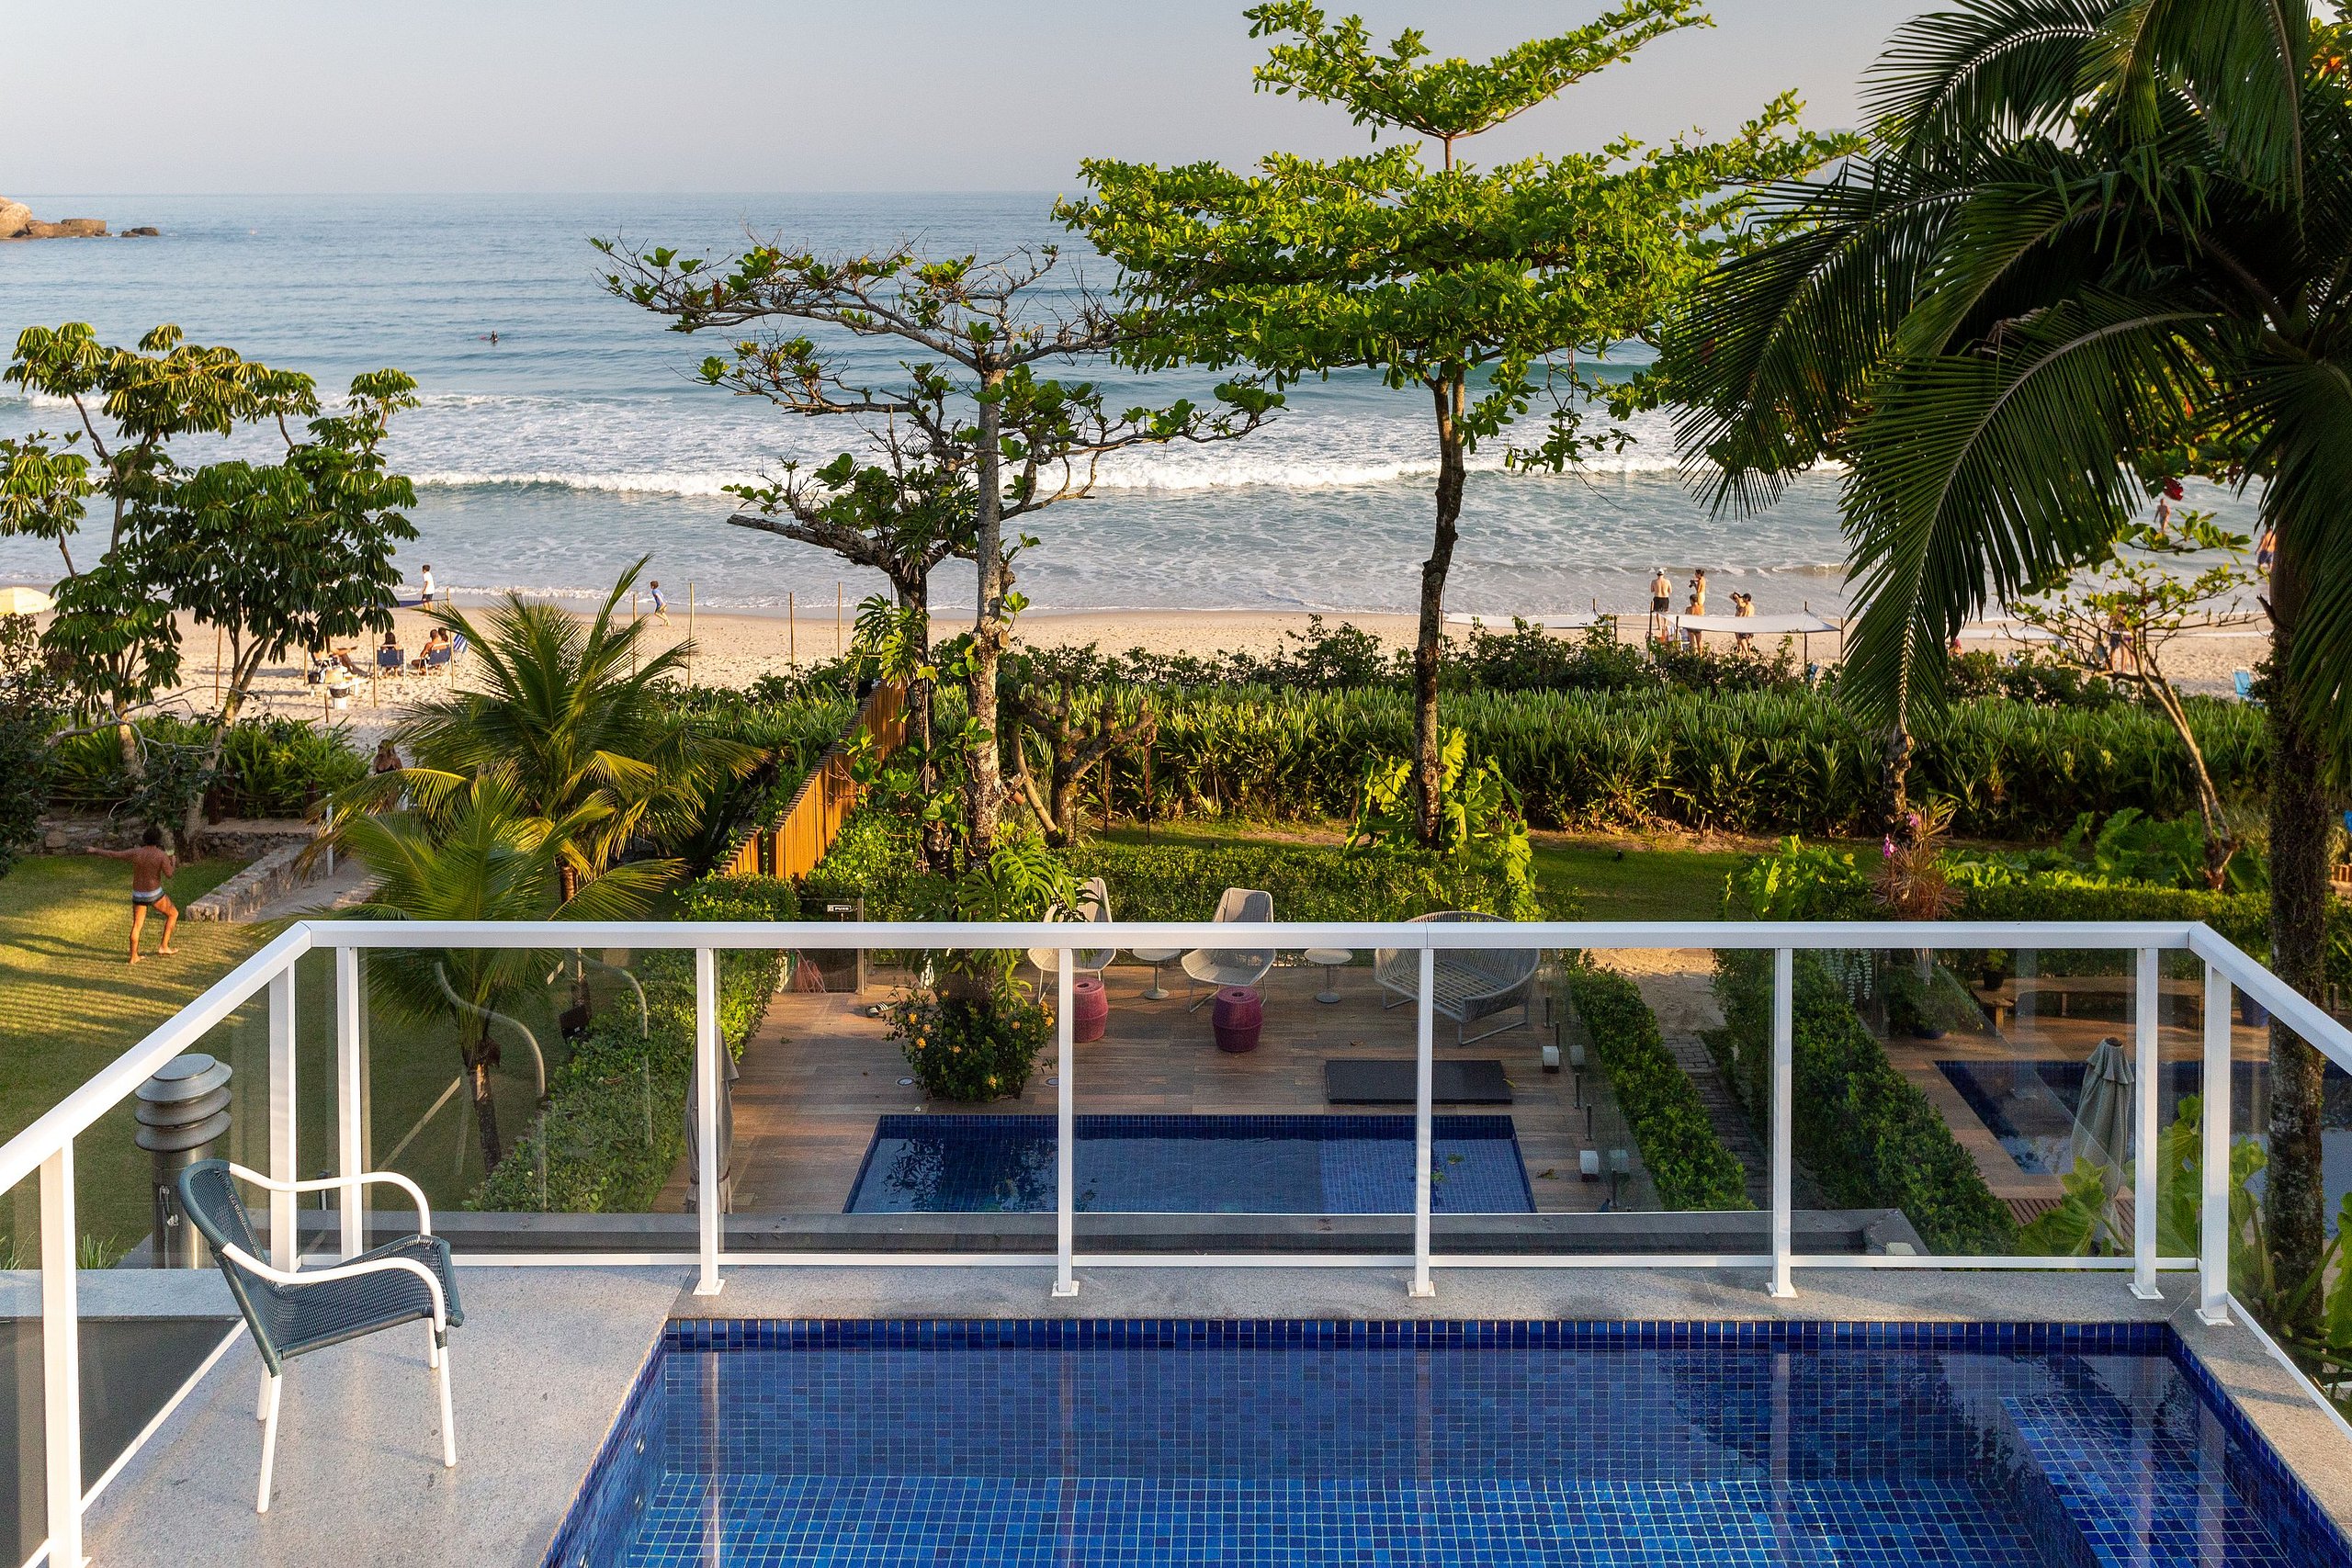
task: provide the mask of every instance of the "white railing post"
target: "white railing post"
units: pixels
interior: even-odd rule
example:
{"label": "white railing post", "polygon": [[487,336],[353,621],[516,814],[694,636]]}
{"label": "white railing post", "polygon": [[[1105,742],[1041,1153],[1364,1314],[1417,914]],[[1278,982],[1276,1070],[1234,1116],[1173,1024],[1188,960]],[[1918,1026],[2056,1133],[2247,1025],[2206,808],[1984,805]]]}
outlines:
{"label": "white railing post", "polygon": [[2158,1147],[2160,979],[2158,949],[2139,949],[2135,991],[2135,1098],[2132,1109],[2134,1156],[2134,1264],[2131,1293],[2142,1300],[2161,1300],[2156,1282],[2157,1220],[2159,1177]]}
{"label": "white railing post", "polygon": [[1777,1299],[1795,1295],[1791,1276],[1792,1218],[1793,994],[1793,953],[1783,947],[1775,953],[1772,1019],[1770,1161],[1772,1276],[1767,1292]]}
{"label": "white railing post", "polygon": [[715,950],[706,947],[695,949],[695,1049],[699,1269],[695,1293],[704,1297],[720,1292],[719,1256],[722,1222],[720,1188],[721,1134],[718,1102],[722,1083],[718,1040],[717,963]]}
{"label": "white railing post", "polygon": [[2231,1228],[2230,1192],[2233,1103],[2232,1017],[2234,1002],[2232,983],[2224,971],[2209,963],[2206,971],[2202,1082],[2200,1229],[2199,1318],[2210,1325],[2228,1325]]}
{"label": "white railing post", "polygon": [[[300,1179],[297,1142],[295,971],[297,960],[289,957],[267,985],[267,1024],[269,1053],[269,1168],[272,1180],[288,1183]],[[299,1255],[298,1195],[286,1190],[270,1194],[270,1245],[274,1268],[294,1270]]]}
{"label": "white railing post", "polygon": [[1076,1296],[1079,1287],[1074,1276],[1075,1134],[1074,1062],[1074,951],[1064,947],[1058,950],[1056,1022],[1057,1052],[1057,1268],[1052,1294],[1059,1299]]}
{"label": "white railing post", "polygon": [[74,1213],[73,1149],[69,1140],[43,1160],[40,1169],[45,1464],[49,1562],[61,1568],[79,1568],[83,1562],[81,1509],[84,1493],[80,1426],[76,1229]]}
{"label": "white railing post", "polygon": [[1414,1179],[1414,1269],[1409,1294],[1425,1299],[1435,1295],[1430,1272],[1433,1146],[1434,949],[1425,944],[1420,948],[1418,988]]}
{"label": "white railing post", "polygon": [[341,1256],[348,1260],[364,1250],[365,1213],[363,1190],[356,1179],[366,1170],[362,1129],[365,1071],[361,1045],[361,1016],[364,1007],[359,949],[343,946],[334,950],[337,1076],[336,1101],[339,1174],[345,1179],[340,1190]]}

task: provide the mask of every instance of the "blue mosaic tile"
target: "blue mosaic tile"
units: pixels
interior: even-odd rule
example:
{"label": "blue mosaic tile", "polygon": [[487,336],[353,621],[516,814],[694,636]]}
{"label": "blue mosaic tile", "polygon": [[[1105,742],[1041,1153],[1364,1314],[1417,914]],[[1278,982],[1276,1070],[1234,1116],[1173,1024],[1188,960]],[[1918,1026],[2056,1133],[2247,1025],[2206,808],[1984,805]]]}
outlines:
{"label": "blue mosaic tile", "polygon": [[[1080,1213],[1408,1213],[1414,1207],[1414,1118],[1408,1114],[1090,1115],[1075,1117],[1074,1204]],[[851,1190],[844,1213],[1053,1212],[1057,1198],[1057,1121],[1052,1114],[982,1114],[881,1116]],[[1506,1115],[1446,1115],[1432,1117],[1432,1207],[1439,1213],[1533,1213],[1533,1197],[1511,1120]]]}
{"label": "blue mosaic tile", "polygon": [[1336,1564],[1814,1565],[1984,1568],[2352,1568],[2345,1540],[2165,1325],[1057,1320],[779,1321],[675,1321],[640,1377],[547,1560],[549,1568],[667,1568],[685,1564]]}

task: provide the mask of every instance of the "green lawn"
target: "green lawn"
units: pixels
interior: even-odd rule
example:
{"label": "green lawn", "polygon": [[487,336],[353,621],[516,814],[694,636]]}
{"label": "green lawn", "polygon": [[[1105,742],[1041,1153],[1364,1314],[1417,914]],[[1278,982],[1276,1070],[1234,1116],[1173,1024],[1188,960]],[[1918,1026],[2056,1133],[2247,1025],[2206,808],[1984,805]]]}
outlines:
{"label": "green lawn", "polygon": [[[145,962],[126,965],[129,868],[103,858],[30,856],[0,880],[0,1136],[13,1135],[141,1040],[283,927],[182,922],[171,958],[153,956],[157,922],[151,917]],[[414,1128],[396,1167],[419,1180],[437,1203],[455,1203],[482,1175],[478,1142],[466,1100],[457,1096],[424,1118],[458,1072],[454,1035],[447,1023],[409,1023],[377,1009],[370,1018],[372,1115],[379,1163]],[[124,1102],[76,1141],[77,1204],[85,1243],[119,1253],[148,1231],[147,1154],[135,1146],[132,1105]],[[297,1125],[301,1173],[321,1175],[332,1167],[334,1134],[331,954],[311,953],[297,964]],[[200,1047],[234,1069],[232,1124],[221,1152],[249,1166],[266,1167],[268,1053],[266,1002],[258,997],[210,1032]],[[533,1114],[528,1053],[509,1047],[498,1086],[502,1125],[511,1140]],[[37,1233],[37,1182],[28,1179],[0,1201],[0,1254],[11,1244],[23,1261]],[[187,865],[168,885],[175,902],[184,905],[238,869],[231,861]],[[537,995],[519,1010],[556,1067],[562,1057],[549,998]]]}

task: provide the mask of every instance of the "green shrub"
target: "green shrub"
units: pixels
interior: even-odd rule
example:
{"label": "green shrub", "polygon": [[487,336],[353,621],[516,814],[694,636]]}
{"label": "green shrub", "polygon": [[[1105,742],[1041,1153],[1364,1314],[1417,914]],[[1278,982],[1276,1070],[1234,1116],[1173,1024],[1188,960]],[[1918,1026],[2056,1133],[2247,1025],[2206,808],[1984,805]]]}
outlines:
{"label": "green shrub", "polygon": [[1719,1138],[1690,1079],[1664,1045],[1655,1017],[1632,980],[1612,971],[1580,964],[1570,972],[1566,985],[1664,1206],[1670,1210],[1749,1209],[1742,1168]]}
{"label": "green shrub", "polygon": [[[1473,754],[1495,758],[1537,827],[1585,828],[1671,822],[1702,829],[1821,834],[1876,831],[1881,807],[1881,739],[1824,692],[1804,691],[1476,691],[1446,697],[1443,718],[1466,731]],[[1279,819],[1346,818],[1371,760],[1409,752],[1412,712],[1407,694],[1385,690],[1317,692],[1231,686],[1158,692],[1149,773],[1136,758],[1115,759],[1110,779],[1114,810],[1133,816],[1243,815]],[[2052,839],[2087,809],[2104,816],[2129,806],[2167,818],[2195,809],[2188,755],[2159,714],[2122,703],[2093,710],[1991,700],[1960,704],[1919,733],[1911,787],[1955,800],[1954,832],[2018,840]],[[2245,705],[2192,699],[2189,712],[2217,783],[2226,795],[2258,788],[2267,743],[2259,713]]]}
{"label": "green shrub", "polygon": [[[351,748],[345,726],[323,728],[307,720],[278,717],[239,721],[225,732],[220,769],[207,789],[209,815],[242,818],[300,818],[328,794],[366,775],[369,762]],[[70,739],[55,748],[50,798],[54,806],[70,808],[106,809],[122,806],[138,793],[124,767],[119,736],[110,728]],[[210,726],[167,715],[139,719],[135,726],[153,766],[168,756],[198,759],[210,741]]]}
{"label": "green shrub", "polygon": [[989,997],[970,998],[919,990],[910,992],[890,1005],[891,1035],[898,1040],[916,1080],[929,1095],[973,1104],[1020,1094],[1052,1032],[1051,1010],[1018,987],[1000,984]]}
{"label": "green shrub", "polygon": [[[648,951],[632,968],[646,995],[647,1028],[642,1033],[634,1006],[606,1004],[550,1078],[547,1109],[466,1202],[473,1210],[648,1213],[684,1151],[684,1114],[693,1059],[695,999],[694,953],[684,951]],[[756,950],[718,953],[718,1025],[725,1046],[738,1057],[774,997],[781,967],[778,954]],[[787,920],[797,918],[799,904],[791,886],[772,877],[716,878],[688,887],[679,900],[678,918],[695,920]]]}
{"label": "green shrub", "polygon": [[1070,863],[1080,876],[1101,875],[1109,889],[1113,912],[1121,920],[1200,920],[1209,919],[1223,890],[1234,886],[1265,889],[1273,897],[1275,919],[1283,921],[1399,920],[1436,910],[1461,909],[1510,916],[1513,893],[1501,871],[1467,864],[1453,857],[1416,851],[1385,850],[1346,853],[1334,847],[1282,847],[1261,845],[1125,844],[1095,841],[1070,851]]}
{"label": "green shrub", "polygon": [[[1792,1128],[1795,1155],[1831,1202],[1843,1208],[1895,1208],[1905,1214],[1933,1254],[2007,1254],[2018,1245],[2015,1223],[1927,1097],[1898,1072],[1855,1010],[1844,981],[1818,953],[1799,953],[1794,961]],[[1727,1022],[1713,1043],[1726,1077],[1759,1121],[1768,1113],[1773,953],[1725,950],[1717,954],[1716,988]]]}

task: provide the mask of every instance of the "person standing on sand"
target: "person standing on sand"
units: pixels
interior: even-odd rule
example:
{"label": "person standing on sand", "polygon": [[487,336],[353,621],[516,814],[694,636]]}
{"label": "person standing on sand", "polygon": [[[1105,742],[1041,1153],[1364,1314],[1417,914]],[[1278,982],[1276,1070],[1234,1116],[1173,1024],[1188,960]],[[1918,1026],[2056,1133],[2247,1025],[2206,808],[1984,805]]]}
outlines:
{"label": "person standing on sand", "polygon": [[650,583],[652,616],[661,626],[667,627],[670,624],[666,610],[666,598],[657,579]]}
{"label": "person standing on sand", "polygon": [[1671,610],[1671,581],[1661,567],[1655,569],[1650,586],[1651,597],[1649,636],[1652,641],[1658,640],[1662,634],[1661,621]]}
{"label": "person standing on sand", "polygon": [[421,573],[421,604],[427,608],[434,603],[435,589],[433,568],[427,563],[423,566]]}
{"label": "person standing on sand", "polygon": [[[1696,569],[1690,583],[1690,592],[1686,612],[1686,615],[1702,616],[1706,615],[1707,581],[1704,569]],[[1688,645],[1694,649],[1703,647],[1703,633],[1697,629],[1686,629],[1685,636]]]}
{"label": "person standing on sand", "polygon": [[179,912],[164,890],[164,880],[176,870],[175,856],[162,848],[163,835],[160,828],[150,826],[138,847],[125,851],[94,847],[90,852],[108,858],[130,861],[132,868],[130,938],[128,964],[141,963],[140,946],[147,911],[152,908],[160,911],[165,920],[157,953],[167,955],[175,953],[171,943]]}

